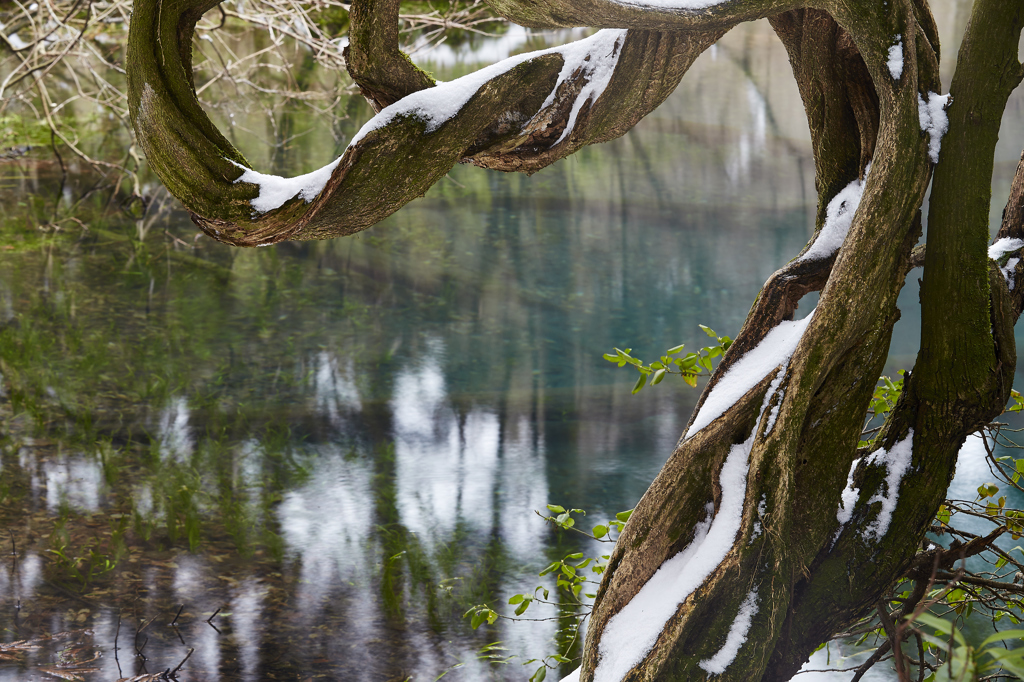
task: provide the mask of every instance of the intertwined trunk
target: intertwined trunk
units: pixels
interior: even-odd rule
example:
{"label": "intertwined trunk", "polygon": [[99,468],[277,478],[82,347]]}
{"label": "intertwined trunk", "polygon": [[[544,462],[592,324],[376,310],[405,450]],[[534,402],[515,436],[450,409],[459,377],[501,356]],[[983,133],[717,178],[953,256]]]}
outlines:
{"label": "intertwined trunk", "polygon": [[[638,505],[612,554],[589,624],[580,680],[787,680],[817,646],[870,609],[909,566],[946,490],[964,437],[998,414],[1007,399],[1015,365],[1013,327],[1024,303],[1024,288],[1008,286],[1024,272],[1019,262],[1004,272],[988,255],[988,214],[994,150],[1005,102],[1024,74],[1017,59],[1024,0],[976,0],[948,100],[939,95],[937,30],[925,0],[887,2],[731,0],[696,10],[657,8],[611,0],[492,0],[496,11],[527,26],[595,26],[609,29],[575,47],[520,57],[478,77],[452,111],[436,106],[453,98],[452,84],[437,86],[397,49],[397,0],[353,0],[349,72],[379,113],[334,166],[274,202],[264,193],[281,184],[254,173],[198,107],[189,73],[192,27],[212,1],[138,0],[133,18],[129,48],[129,95],[134,127],[152,165],[211,237],[242,246],[346,235],[370,226],[423,192],[460,160],[493,169],[532,172],[589,144],[620,136],[665,99],[697,56],[737,22],[768,16],[789,54],[807,114],[817,169],[818,230],[803,252],[769,279],[707,388],[677,449]],[[902,397],[870,451],[857,448],[866,408],[887,354],[904,276],[920,259],[921,205],[934,171],[922,289],[922,349]],[[1024,237],[1024,161],[999,236]],[[820,290],[820,303],[808,318],[792,321],[801,296]]]}

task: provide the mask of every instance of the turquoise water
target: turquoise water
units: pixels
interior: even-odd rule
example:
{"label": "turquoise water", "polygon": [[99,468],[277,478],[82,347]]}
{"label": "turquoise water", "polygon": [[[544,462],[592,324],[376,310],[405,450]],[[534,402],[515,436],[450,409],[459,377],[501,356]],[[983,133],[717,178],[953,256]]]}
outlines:
{"label": "turquoise water", "polygon": [[[63,655],[97,681],[172,668],[193,648],[180,679],[433,680],[527,679],[537,665],[520,665],[568,644],[556,621],[499,622],[472,631],[462,614],[475,603],[504,604],[510,595],[555,583],[539,569],[570,551],[599,551],[587,541],[553,531],[533,512],[551,503],[587,509],[586,528],[635,505],[680,436],[698,392],[669,382],[630,396],[635,377],[600,358],[616,345],[646,359],[682,342],[694,349],[706,342],[700,324],[734,335],[764,279],[801,249],[813,229],[813,168],[803,115],[783,51],[764,23],[735,30],[700,60],[669,101],[625,137],[584,151],[530,178],[458,167],[427,194],[367,233],[335,241],[236,251],[199,237],[184,212],[150,185],[155,201],[146,217],[94,218],[56,230],[37,225],[59,187],[59,171],[44,153],[0,164],[0,255],[0,507],[15,553],[0,564],[0,642],[71,630],[74,634],[0,666],[0,679],[28,680]],[[249,158],[300,173],[327,162],[370,112],[355,98],[337,139],[300,114],[294,124],[312,131],[281,155],[241,129],[232,133]],[[900,301],[904,316],[891,352],[890,371],[911,365],[916,351],[916,272]],[[995,195],[1004,194],[1020,149],[1001,146]],[[439,52],[432,68],[444,79],[467,70],[457,53]],[[938,15],[948,33],[963,25],[963,3],[946,3]],[[480,659],[481,647],[499,640],[513,659],[501,665]],[[1010,104],[1007,129],[1022,129],[1020,97]],[[477,51],[516,49],[516,32]],[[83,173],[70,181],[72,197],[86,193],[90,181]],[[101,204],[86,202],[82,215],[100,215]],[[527,614],[552,618],[554,608]]]}

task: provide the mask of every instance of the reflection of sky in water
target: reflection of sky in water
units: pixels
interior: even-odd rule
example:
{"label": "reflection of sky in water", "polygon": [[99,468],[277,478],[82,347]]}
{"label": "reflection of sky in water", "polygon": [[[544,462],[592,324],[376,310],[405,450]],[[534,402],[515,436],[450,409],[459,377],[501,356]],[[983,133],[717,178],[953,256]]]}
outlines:
{"label": "reflection of sky in water", "polygon": [[[339,361],[338,356],[322,350],[315,358],[315,372],[313,376],[313,388],[318,409],[326,414],[331,423],[337,423],[342,414],[360,410],[360,400],[357,388],[353,380],[356,374],[353,358],[349,357]],[[340,363],[344,363],[343,369]]]}
{"label": "reflection of sky in water", "polygon": [[43,563],[39,555],[33,552],[28,552],[13,562],[9,556],[0,565],[0,596],[2,603],[12,611],[17,605],[27,602],[33,597],[43,578],[42,573],[42,567]]}
{"label": "reflection of sky in water", "polygon": [[161,457],[166,458],[171,458],[179,462],[184,462],[191,456],[193,449],[193,440],[189,428],[189,411],[187,400],[182,397],[175,397],[160,412],[158,427],[158,436],[161,447]]}
{"label": "reflection of sky in water", "polygon": [[63,502],[78,510],[94,512],[99,509],[101,498],[101,486],[103,478],[101,467],[98,462],[86,460],[79,456],[61,456],[55,460],[45,461],[42,466],[46,482],[47,497],[45,502],[51,511],[57,511]]}
{"label": "reflection of sky in water", "polygon": [[241,668],[241,680],[260,680],[258,673],[260,669],[259,648],[262,637],[261,626],[264,620],[262,611],[265,592],[258,581],[251,579],[240,582],[230,606],[232,614],[231,621],[233,626],[235,643],[238,648],[239,663]]}
{"label": "reflection of sky in water", "polygon": [[326,607],[332,590],[354,582],[364,585],[369,581],[373,558],[367,554],[370,550],[372,497],[371,479],[373,475],[370,464],[362,459],[346,461],[338,449],[326,447],[320,450],[308,482],[299,488],[286,492],[277,508],[281,531],[289,552],[301,566],[297,599],[305,618],[315,620],[317,612]]}

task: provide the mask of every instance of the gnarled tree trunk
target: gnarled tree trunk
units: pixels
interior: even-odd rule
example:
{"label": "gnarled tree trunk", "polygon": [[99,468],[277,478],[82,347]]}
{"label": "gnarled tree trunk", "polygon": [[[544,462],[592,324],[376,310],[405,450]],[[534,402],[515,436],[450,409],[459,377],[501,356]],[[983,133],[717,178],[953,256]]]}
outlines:
{"label": "gnarled tree trunk", "polygon": [[[620,136],[665,99],[697,56],[736,23],[768,16],[789,54],[811,129],[819,197],[817,231],[802,253],[770,278],[698,404],[683,439],[637,507],[617,544],[597,596],[580,672],[580,680],[787,680],[818,645],[875,606],[881,594],[907,570],[943,497],[964,438],[1003,409],[1016,360],[1012,329],[1024,304],[1024,287],[1012,288],[1006,277],[1024,275],[1020,262],[1003,272],[988,256],[988,211],[994,147],[1005,102],[1024,74],[1016,53],[1024,18],[1024,0],[976,0],[947,103],[939,94],[937,30],[925,0],[883,2],[729,0],[694,10],[606,0],[491,0],[498,13],[529,26],[592,26],[610,29],[572,46],[515,58],[453,85],[436,85],[408,62],[397,46],[397,0],[353,0],[349,73],[379,112],[335,164],[293,185],[255,173],[203,114],[192,89],[190,47],[195,20],[214,3],[208,0],[138,0],[129,43],[129,95],[134,127],[152,165],[211,237],[239,246],[346,235],[374,224],[425,190],[460,160],[493,169],[532,172],[589,144]],[[900,312],[895,305],[922,229],[920,207],[934,172],[922,290],[922,350],[901,398],[872,448],[857,450],[863,419]],[[1024,161],[999,236],[1024,238]],[[792,321],[800,297],[820,290],[820,303],[808,319]]]}

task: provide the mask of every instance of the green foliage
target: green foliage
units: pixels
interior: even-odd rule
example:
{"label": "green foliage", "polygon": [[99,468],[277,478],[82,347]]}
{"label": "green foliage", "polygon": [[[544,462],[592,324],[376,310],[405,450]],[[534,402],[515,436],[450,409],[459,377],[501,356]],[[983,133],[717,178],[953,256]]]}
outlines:
{"label": "green foliage", "polygon": [[[970,645],[960,631],[951,623],[930,613],[920,613],[914,618],[915,630],[923,637],[925,654],[931,654],[942,662],[937,669],[925,678],[926,682],[950,682],[964,680],[974,680],[980,677],[996,674],[1001,669],[1002,674],[1010,674],[1024,679],[1024,648],[1007,648],[1024,640],[1024,630],[1010,630],[994,633],[976,646]],[[956,592],[962,590],[953,590],[947,596],[947,600]]]}
{"label": "green foliage", "polygon": [[680,345],[669,349],[660,358],[646,366],[643,361],[630,355],[632,349],[628,348],[624,350],[615,347],[615,354],[607,353],[603,355],[604,359],[623,367],[628,364],[636,368],[640,375],[632,391],[635,394],[645,387],[650,376],[650,385],[657,385],[669,374],[677,374],[692,387],[696,386],[698,377],[711,374],[714,368],[712,360],[723,355],[733,343],[729,336],[718,336],[716,332],[708,327],[700,325],[701,329],[710,337],[716,340],[714,344],[678,357],[673,357],[684,351],[685,345]]}
{"label": "green foliage", "polygon": [[[578,640],[579,627],[590,613],[590,601],[596,597],[596,590],[611,553],[589,558],[581,552],[573,552],[551,563],[538,573],[540,577],[551,575],[555,580],[555,595],[545,585],[538,585],[532,592],[516,594],[509,598],[508,604],[515,607],[511,616],[502,615],[487,604],[476,604],[462,615],[471,618],[470,626],[475,629],[486,623],[492,625],[500,618],[518,621],[533,604],[548,604],[558,607],[559,614],[555,619],[568,621],[564,628],[569,644],[561,652],[538,659],[526,660],[523,665],[541,663],[530,678],[531,682],[539,682],[545,679],[548,670],[572,662],[569,653]],[[594,540],[614,544],[633,512],[629,510],[617,513],[615,518],[603,524],[596,524],[590,532],[579,529],[574,515],[586,516],[585,510],[575,508],[569,509],[557,504],[547,504],[549,514],[537,513],[558,530],[576,532]]]}
{"label": "green foliage", "polygon": [[27,120],[16,114],[0,115],[0,149],[16,146],[26,146],[30,147],[43,146],[49,146],[51,142],[50,129],[45,120]]}
{"label": "green foliage", "polygon": [[861,440],[857,443],[859,448],[869,448],[873,446],[877,435],[881,428],[881,424],[889,413],[895,406],[903,391],[905,379],[905,370],[898,370],[899,378],[894,381],[887,376],[880,377],[871,399],[866,417]]}

